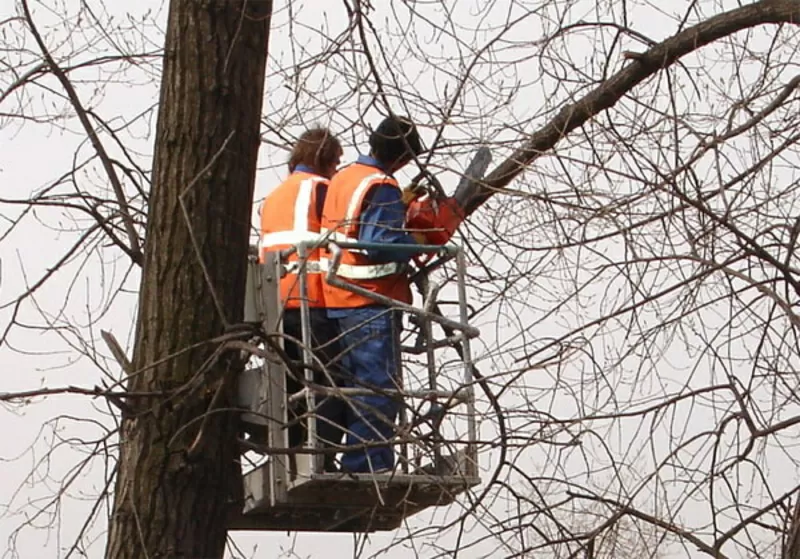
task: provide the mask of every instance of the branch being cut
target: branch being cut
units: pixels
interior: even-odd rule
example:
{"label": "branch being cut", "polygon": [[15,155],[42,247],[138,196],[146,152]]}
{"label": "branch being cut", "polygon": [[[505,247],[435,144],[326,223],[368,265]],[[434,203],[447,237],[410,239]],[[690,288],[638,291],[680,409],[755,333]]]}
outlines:
{"label": "branch being cut", "polygon": [[687,54],[724,37],[746,29],[766,24],[795,23],[800,21],[800,0],[762,0],[710,18],[673,36],[641,53],[626,53],[623,57],[631,61],[627,66],[607,79],[577,102],[567,105],[552,119],[541,128],[528,137],[524,144],[490,173],[466,202],[464,208],[466,215],[472,214],[495,193],[502,190],[530,164],[543,153],[552,148],[565,136],[601,112],[611,107],[638,84],[668,67]]}

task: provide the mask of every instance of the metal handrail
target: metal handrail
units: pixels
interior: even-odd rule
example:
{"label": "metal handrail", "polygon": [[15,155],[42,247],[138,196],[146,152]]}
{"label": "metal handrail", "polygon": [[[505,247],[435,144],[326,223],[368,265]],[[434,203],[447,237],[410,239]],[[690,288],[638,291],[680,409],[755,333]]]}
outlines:
{"label": "metal handrail", "polygon": [[[336,286],[369,298],[381,304],[419,316],[455,330],[462,331],[467,338],[477,338],[481,332],[476,328],[465,323],[454,320],[420,309],[387,296],[372,292],[351,282],[346,281],[336,274],[342,258],[342,248],[339,243],[329,242],[329,248],[332,257],[329,262],[326,280],[330,285]],[[364,246],[369,243],[347,243],[354,245],[355,248],[369,248]],[[402,245],[390,245],[394,246],[404,246]],[[384,248],[388,245],[383,244]],[[456,254],[458,250],[456,246]]]}
{"label": "metal handrail", "polygon": [[378,393],[382,395],[413,398],[425,400],[440,399],[449,399],[459,403],[467,403],[472,396],[469,394],[467,389],[462,387],[456,390],[405,390],[337,387],[329,387],[316,385],[305,387],[289,397],[289,402],[295,402],[305,398],[308,392],[312,392],[330,396],[369,396]]}
{"label": "metal handrail", "polygon": [[[311,317],[308,299],[308,286],[306,258],[315,249],[326,247],[329,253],[326,264],[320,271],[324,271],[327,283],[373,300],[378,304],[418,317],[426,341],[425,346],[419,353],[426,353],[428,364],[428,389],[404,390],[401,386],[396,389],[379,391],[390,396],[427,400],[434,406],[437,401],[466,406],[467,425],[466,452],[470,464],[467,473],[474,476],[477,472],[475,406],[473,379],[471,373],[470,339],[478,337],[481,331],[468,324],[469,313],[466,301],[466,260],[463,251],[456,245],[432,245],[373,243],[353,241],[334,241],[328,237],[316,241],[303,241],[277,253],[280,276],[286,272],[286,259],[293,254],[297,254],[297,275],[299,291],[303,374],[305,387],[287,398],[288,402],[305,401],[307,410],[315,410],[318,397],[337,397],[375,394],[376,390],[365,387],[331,387],[318,385],[314,382],[312,346]],[[407,254],[434,254],[435,258],[416,272],[426,278],[428,272],[454,260],[458,292],[459,320],[443,317],[437,309],[436,298],[441,286],[424,280],[423,309],[371,291],[338,275],[344,250],[376,250],[387,249]],[[433,368],[433,350],[455,344],[461,345],[464,361],[463,384],[454,390],[441,390],[437,385],[436,372]],[[317,456],[320,444],[317,438],[317,416],[313,413],[308,417],[305,452]],[[433,340],[433,323],[439,324],[448,336],[443,340]],[[322,473],[322,460],[315,458],[310,465],[313,473]],[[403,464],[409,464],[407,449],[402,448]],[[400,425],[405,425],[405,407],[401,407]],[[399,347],[407,351],[411,348]]]}

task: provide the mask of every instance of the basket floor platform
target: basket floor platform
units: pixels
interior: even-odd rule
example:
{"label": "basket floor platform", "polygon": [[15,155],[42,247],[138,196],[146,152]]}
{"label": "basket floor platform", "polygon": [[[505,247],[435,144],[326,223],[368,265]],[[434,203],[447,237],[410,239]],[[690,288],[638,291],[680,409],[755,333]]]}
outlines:
{"label": "basket floor platform", "polygon": [[245,475],[245,512],[235,514],[228,527],[233,530],[275,531],[362,532],[388,531],[399,528],[405,519],[429,507],[451,504],[459,494],[480,483],[480,479],[453,475],[414,475],[398,473],[374,474],[349,474],[333,473],[313,474],[307,478],[295,480],[285,494],[285,498],[273,505],[269,493],[268,472],[266,465]]}

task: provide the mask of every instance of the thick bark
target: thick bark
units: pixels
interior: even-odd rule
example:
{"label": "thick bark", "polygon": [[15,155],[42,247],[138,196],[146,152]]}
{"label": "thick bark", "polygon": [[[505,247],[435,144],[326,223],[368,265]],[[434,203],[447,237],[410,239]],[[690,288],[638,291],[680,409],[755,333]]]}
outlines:
{"label": "thick bark", "polygon": [[[136,413],[123,421],[120,460],[106,558],[173,558],[222,557],[226,538],[226,516],[233,487],[240,481],[237,465],[236,418],[231,413],[213,413],[204,429],[206,452],[187,454],[214,392],[233,362],[224,356],[209,368],[203,366],[218,346],[210,343],[186,350],[223,333],[226,324],[241,321],[251,208],[257,156],[271,8],[271,0],[173,0],[170,4],[142,279],[133,366],[136,372],[128,384],[131,391],[171,391],[183,386],[199,372],[207,381],[201,388],[175,398],[161,397],[137,404]],[[191,234],[180,204],[181,194],[191,186],[183,197],[191,223]],[[220,316],[215,295],[226,316]]]}
{"label": "thick bark", "polygon": [[800,559],[800,499],[798,499],[792,509],[792,513],[787,524],[787,532],[783,549],[781,559]]}
{"label": "thick bark", "polygon": [[522,146],[514,151],[512,155],[495,168],[476,188],[463,207],[467,215],[472,214],[495,193],[499,192],[521,173],[539,156],[552,148],[564,137],[601,112],[611,107],[640,83],[676,62],[683,56],[717,40],[743,30],[765,24],[790,23],[800,23],[800,0],[762,0],[710,18],[671,37],[642,53],[630,55],[631,62],[576,102],[563,107],[556,116],[522,142]]}

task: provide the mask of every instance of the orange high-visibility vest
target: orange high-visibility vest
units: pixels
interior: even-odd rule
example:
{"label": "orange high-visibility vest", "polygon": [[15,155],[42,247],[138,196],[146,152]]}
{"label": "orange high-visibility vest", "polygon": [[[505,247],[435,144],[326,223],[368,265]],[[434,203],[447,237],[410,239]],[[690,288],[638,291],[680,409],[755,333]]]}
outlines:
{"label": "orange high-visibility vest", "polygon": [[[299,242],[318,242],[320,238],[320,221],[317,212],[317,203],[318,187],[322,184],[327,184],[327,179],[310,173],[302,172],[293,172],[287,179],[264,199],[261,210],[261,224],[260,257],[263,263],[265,251],[274,251],[286,249]],[[323,282],[324,262],[320,260],[320,248],[310,246],[307,250],[306,265],[306,282],[308,303],[309,307],[316,308],[324,306]],[[301,296],[297,272],[299,266],[297,252],[289,256],[287,263],[287,273],[280,281],[281,298],[286,308],[293,309],[299,308]]]}
{"label": "orange high-visibility vest", "polygon": [[[331,180],[324,206],[322,220],[322,232],[331,241],[358,242],[360,219],[365,197],[374,186],[381,184],[389,184],[399,189],[398,181],[371,166],[355,163],[339,171]],[[336,274],[341,278],[365,289],[405,303],[410,303],[412,299],[406,267],[404,263],[371,263],[363,251],[343,249],[341,261]],[[327,308],[350,308],[381,304],[373,299],[329,284],[325,282],[323,286],[325,300]]]}

